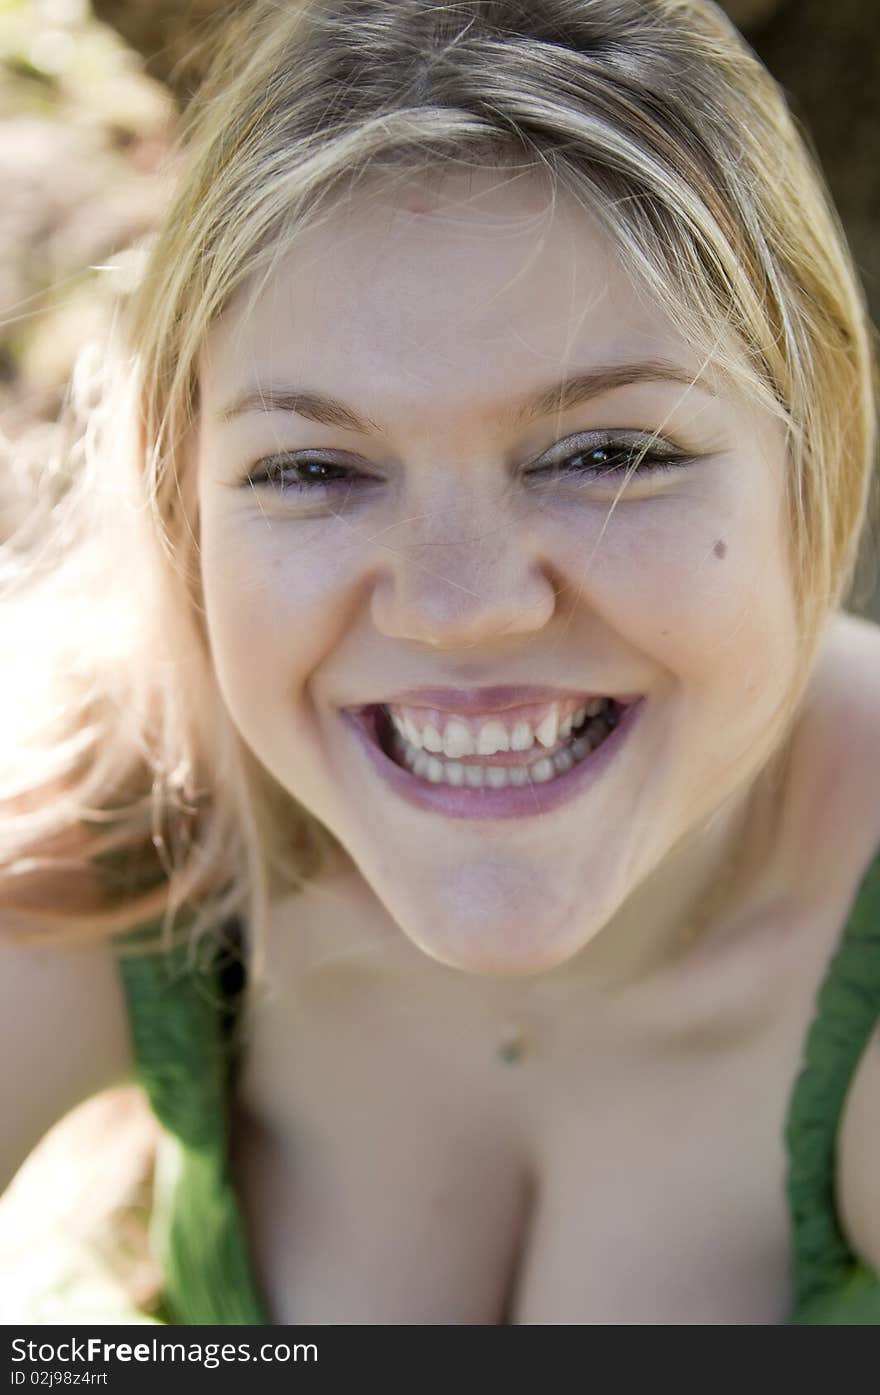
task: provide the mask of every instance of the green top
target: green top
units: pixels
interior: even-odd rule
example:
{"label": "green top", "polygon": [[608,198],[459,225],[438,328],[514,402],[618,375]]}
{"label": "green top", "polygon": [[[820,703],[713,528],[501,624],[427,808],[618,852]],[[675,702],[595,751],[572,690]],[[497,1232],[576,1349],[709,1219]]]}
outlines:
{"label": "green top", "polygon": [[[168,1134],[157,1172],[152,1236],[165,1278],[159,1321],[180,1324],[269,1324],[250,1266],[244,1229],[228,1166],[228,1100],[239,1058],[236,1042],[234,960],[217,958],[202,967],[191,964],[192,952],[185,945],[168,953],[119,958],[130,1007],[138,1077]],[[880,853],[862,880],[845,930],[817,997],[816,1012],[805,1044],[804,1061],[790,1101],[785,1134],[789,1162],[787,1188],[794,1242],[794,1306],[786,1324],[880,1324],[880,1277],[859,1263],[844,1238],[834,1204],[835,1143],[848,1086],[880,1015]]]}

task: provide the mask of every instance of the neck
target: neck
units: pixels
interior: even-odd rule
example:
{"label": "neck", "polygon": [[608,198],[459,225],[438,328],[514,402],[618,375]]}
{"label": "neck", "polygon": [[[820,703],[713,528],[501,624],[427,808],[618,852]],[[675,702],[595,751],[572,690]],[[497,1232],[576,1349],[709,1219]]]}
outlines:
{"label": "neck", "polygon": [[[720,807],[704,818],[645,877],[590,942],[577,955],[556,969],[529,979],[470,978],[468,992],[484,998],[488,1009],[508,1006],[513,1031],[518,1007],[543,999],[548,990],[555,1001],[557,989],[567,998],[569,988],[576,992],[579,1002],[607,1003],[622,990],[637,985],[649,986],[700,946],[732,926],[745,905],[752,900],[757,878],[770,850],[777,800],[774,767],[771,763],[753,782],[731,794]],[[341,847],[325,869],[322,888],[355,898],[370,909],[370,923],[395,956],[400,949],[411,968],[413,959],[436,975],[458,977],[457,971],[422,962],[421,952],[402,947],[399,928],[384,920],[387,914]]]}
{"label": "neck", "polygon": [[[775,764],[770,765],[752,782],[732,793],[719,808],[702,820],[647,875],[589,943],[573,959],[541,978],[545,984],[570,985],[583,997],[599,1004],[634,986],[650,987],[708,943],[736,933],[736,923],[746,923],[746,910],[754,903],[762,870],[767,867],[779,797]],[[519,985],[527,997],[527,985]]]}
{"label": "neck", "polygon": [[639,983],[645,983],[679,962],[693,947],[703,942],[731,910],[750,879],[748,871],[755,852],[753,835],[761,792],[754,786],[728,799],[723,806],[681,840],[632,893],[594,939],[567,968],[603,995]]}

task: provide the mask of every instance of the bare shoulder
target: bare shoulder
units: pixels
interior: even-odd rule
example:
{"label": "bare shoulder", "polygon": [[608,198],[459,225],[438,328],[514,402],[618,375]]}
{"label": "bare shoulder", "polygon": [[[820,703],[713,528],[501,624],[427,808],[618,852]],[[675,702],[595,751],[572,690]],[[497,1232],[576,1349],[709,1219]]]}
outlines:
{"label": "bare shoulder", "polygon": [[104,1089],[132,1079],[133,1057],[124,992],[115,951],[110,943],[86,947],[30,946],[4,935],[0,913],[0,1095],[4,1102],[4,1125],[0,1154],[0,1191],[50,1127],[81,1102]]}
{"label": "bare shoulder", "polygon": [[842,613],[835,618],[827,634],[824,651],[842,680],[854,679],[854,683],[845,683],[854,710],[859,710],[873,719],[875,733],[880,727],[880,716],[877,711],[877,703],[880,698],[880,625],[868,618]]}
{"label": "bare shoulder", "polygon": [[880,624],[847,614],[840,614],[831,622],[818,655],[799,726],[797,742],[803,793],[811,824],[823,819],[851,843],[864,839],[866,855],[880,842]]}
{"label": "bare shoulder", "polygon": [[[842,721],[849,726],[853,757],[861,777],[861,788],[867,796],[869,820],[873,829],[876,843],[880,843],[880,626],[872,621],[844,615],[841,619],[839,631],[840,677],[838,692]],[[873,821],[869,819],[873,809]]]}

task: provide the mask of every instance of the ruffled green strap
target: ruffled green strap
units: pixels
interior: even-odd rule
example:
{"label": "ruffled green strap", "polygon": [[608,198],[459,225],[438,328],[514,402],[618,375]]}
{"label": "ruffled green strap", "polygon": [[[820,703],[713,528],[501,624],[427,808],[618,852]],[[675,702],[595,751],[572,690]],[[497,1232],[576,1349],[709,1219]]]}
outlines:
{"label": "ruffled green strap", "polygon": [[814,1018],[805,1044],[804,1063],[791,1097],[785,1133],[788,1156],[787,1192],[793,1228],[795,1313],[791,1321],[798,1323],[880,1322],[880,1279],[857,1262],[841,1229],[835,1201],[836,1145],[847,1093],[861,1057],[880,1018],[880,855],[876,856],[863,879],[843,935],[818,994]]}
{"label": "ruffled green strap", "polygon": [[193,963],[192,947],[184,943],[171,949],[118,957],[129,1004],[137,1079],[145,1090],[155,1114],[165,1131],[157,1163],[151,1238],[165,1280],[160,1308],[166,1320],[178,1324],[268,1324],[250,1267],[245,1231],[229,1168],[229,1090],[234,1068],[233,1049],[223,1028],[225,1003],[221,984],[214,960],[206,966]]}

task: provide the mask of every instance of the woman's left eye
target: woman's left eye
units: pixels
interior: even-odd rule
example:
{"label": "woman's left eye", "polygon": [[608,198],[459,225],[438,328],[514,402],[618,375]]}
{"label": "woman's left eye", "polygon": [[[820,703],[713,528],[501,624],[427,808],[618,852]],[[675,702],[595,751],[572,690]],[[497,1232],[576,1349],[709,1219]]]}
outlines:
{"label": "woman's left eye", "polygon": [[651,475],[656,476],[692,463],[692,457],[667,443],[651,443],[653,439],[644,438],[629,440],[608,435],[597,440],[595,435],[576,442],[565,442],[557,456],[546,464],[529,470],[527,474],[552,477],[573,476],[594,480],[604,477],[618,478],[628,473],[640,476]]}

